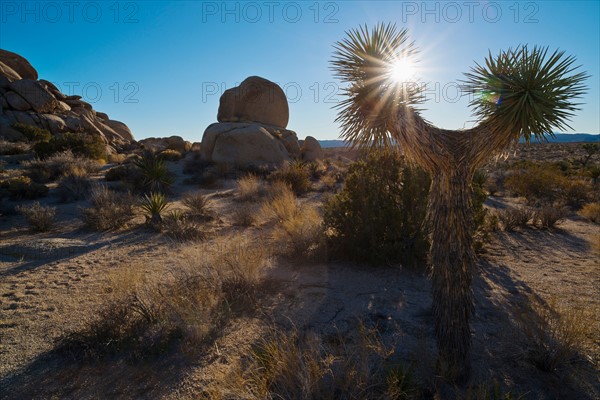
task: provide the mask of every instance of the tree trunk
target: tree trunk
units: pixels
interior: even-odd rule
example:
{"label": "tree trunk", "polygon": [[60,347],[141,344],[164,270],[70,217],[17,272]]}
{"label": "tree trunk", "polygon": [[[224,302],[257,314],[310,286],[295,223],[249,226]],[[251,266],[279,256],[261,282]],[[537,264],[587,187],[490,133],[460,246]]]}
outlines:
{"label": "tree trunk", "polygon": [[466,380],[470,373],[470,353],[471,335],[469,322],[473,307],[471,284],[473,267],[475,263],[475,255],[473,247],[473,213],[471,201],[471,187],[472,173],[466,165],[456,165],[450,170],[437,171],[432,178],[428,215],[428,221],[432,234],[431,256],[432,276],[433,312],[439,356],[438,365],[440,374],[450,381],[457,382]]}

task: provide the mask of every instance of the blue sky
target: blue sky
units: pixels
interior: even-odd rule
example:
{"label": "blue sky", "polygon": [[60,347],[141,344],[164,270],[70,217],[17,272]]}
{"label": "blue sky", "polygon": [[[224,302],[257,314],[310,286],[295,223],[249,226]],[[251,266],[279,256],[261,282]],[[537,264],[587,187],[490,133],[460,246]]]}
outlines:
{"label": "blue sky", "polygon": [[216,120],[219,97],[223,90],[235,86],[248,76],[258,75],[279,83],[285,90],[290,102],[290,120],[288,128],[296,131],[301,138],[310,134],[320,139],[336,139],[340,130],[334,121],[337,112],[331,108],[339,98],[339,85],[329,69],[333,43],[345,37],[345,31],[365,23],[371,26],[379,22],[396,22],[399,28],[406,27],[421,50],[418,77],[429,84],[424,116],[438,126],[449,129],[473,126],[467,98],[458,96],[457,83],[475,62],[482,62],[490,49],[492,53],[522,44],[539,44],[562,49],[573,55],[591,76],[582,109],[572,121],[573,132],[599,133],[600,129],[600,70],[599,39],[600,1],[461,1],[451,2],[395,1],[272,1],[242,2],[76,1],[26,2],[0,1],[0,47],[24,55],[38,71],[41,78],[52,81],[66,93],[82,95],[94,108],[128,124],[137,139],[153,136],[179,135],[191,141],[200,141],[205,127]]}

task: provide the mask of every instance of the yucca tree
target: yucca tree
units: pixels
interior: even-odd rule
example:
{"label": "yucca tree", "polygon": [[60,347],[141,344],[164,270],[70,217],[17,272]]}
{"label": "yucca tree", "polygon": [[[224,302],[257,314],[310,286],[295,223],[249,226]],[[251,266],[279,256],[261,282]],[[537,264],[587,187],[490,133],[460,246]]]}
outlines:
{"label": "yucca tree", "polygon": [[370,31],[366,26],[348,31],[345,39],[336,43],[332,64],[335,75],[345,84],[345,99],[337,105],[342,138],[359,147],[382,147],[397,146],[407,157],[420,165],[431,174],[432,180],[428,204],[427,222],[431,233],[430,255],[434,320],[438,349],[438,368],[443,377],[456,382],[468,378],[470,371],[470,353],[471,337],[469,324],[473,306],[471,283],[473,269],[476,259],[473,247],[473,212],[471,202],[471,183],[474,172],[492,156],[520,140],[543,139],[553,131],[569,127],[567,123],[579,106],[573,101],[584,93],[587,74],[576,71],[575,58],[558,51],[549,52],[547,48],[521,46],[501,52],[495,56],[489,53],[483,65],[476,64],[463,81],[465,89],[475,96],[470,103],[479,122],[473,129],[453,131],[437,128],[422,118],[416,106],[421,102],[420,86],[400,84],[392,80],[392,66],[398,59],[413,58],[417,52],[405,29],[399,30],[392,24],[378,24]]}

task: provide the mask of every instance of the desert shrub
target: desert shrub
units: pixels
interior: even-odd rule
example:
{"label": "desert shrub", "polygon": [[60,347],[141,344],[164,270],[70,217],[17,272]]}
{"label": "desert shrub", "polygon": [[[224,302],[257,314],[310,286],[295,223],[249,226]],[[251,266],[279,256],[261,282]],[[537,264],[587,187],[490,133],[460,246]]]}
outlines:
{"label": "desert shrub", "polygon": [[311,186],[309,170],[306,164],[296,161],[290,163],[285,165],[271,174],[269,179],[282,181],[288,184],[297,195],[301,195],[309,191]]}
{"label": "desert shrub", "polygon": [[33,142],[44,141],[48,141],[52,138],[51,132],[45,129],[40,128],[36,126],[19,123],[17,122],[12,125],[12,129],[13,128],[23,134],[28,140]]}
{"label": "desert shrub", "polygon": [[598,223],[600,223],[600,203],[589,203],[582,207],[582,208],[579,212],[580,215],[588,219],[593,222]]}
{"label": "desert shrub", "polygon": [[586,154],[583,159],[582,162],[583,165],[586,166],[592,157],[596,154],[600,152],[600,144],[596,143],[587,143],[582,145],[582,149],[584,150]]}
{"label": "desert shrub", "polygon": [[423,170],[408,166],[398,155],[391,153],[370,154],[366,160],[357,162],[350,166],[344,187],[341,192],[331,197],[325,206],[324,224],[329,233],[331,248],[337,255],[372,264],[400,263],[412,266],[425,260],[429,245],[423,223],[425,217],[430,180],[428,176]]}
{"label": "desert shrub", "polygon": [[591,191],[591,187],[586,181],[579,179],[570,179],[565,184],[562,190],[563,190],[560,196],[560,198],[565,204],[570,206],[575,209],[579,209],[589,199],[589,195]]}
{"label": "desert shrub", "polygon": [[119,153],[109,153],[107,157],[107,162],[110,163],[119,164],[125,162],[127,158],[127,155]]}
{"label": "desert shrub", "polygon": [[179,210],[172,210],[164,219],[162,228],[165,235],[175,240],[180,242],[204,240],[207,236],[198,223],[191,219],[184,213]]}
{"label": "desert shrub", "polygon": [[249,174],[237,180],[238,192],[237,199],[241,201],[256,201],[260,199],[264,193],[264,190],[262,182],[256,175]]}
{"label": "desert shrub", "polygon": [[306,164],[306,168],[308,169],[309,177],[313,180],[318,180],[325,175],[326,171],[326,169],[324,165],[318,161],[313,161]]}
{"label": "desert shrub", "polygon": [[56,192],[61,202],[75,201],[83,199],[87,197],[92,187],[92,183],[87,176],[84,171],[74,171],[60,179],[57,187]]}
{"label": "desert shrub", "polygon": [[168,169],[166,162],[155,154],[151,152],[146,152],[138,159],[134,161],[134,163],[141,173],[141,179],[140,183],[143,190],[149,192],[158,192],[165,193],[169,191],[171,186],[175,180],[175,178]]}
{"label": "desert shrub", "polygon": [[281,220],[279,224],[274,228],[273,235],[275,242],[283,255],[295,260],[302,260],[322,258],[325,247],[325,239],[321,215],[314,207],[307,206],[302,208],[300,212],[294,213],[287,219]]}
{"label": "desert shrub", "polygon": [[529,204],[552,203],[560,199],[569,183],[568,179],[557,170],[548,166],[538,165],[528,165],[523,168],[511,174],[505,181],[505,185],[509,191],[519,196],[525,197]]}
{"label": "desert shrub", "polygon": [[0,187],[6,189],[10,198],[14,200],[35,199],[46,196],[49,190],[47,186],[32,181],[29,177],[23,176],[9,179],[0,183]]}
{"label": "desert shrub", "polygon": [[554,228],[556,224],[564,220],[568,215],[568,210],[565,206],[549,205],[543,205],[534,210],[533,217],[533,221],[542,228],[549,229]]}
{"label": "desert shrub", "polygon": [[100,166],[96,161],[80,156],[74,155],[72,151],[67,150],[63,152],[55,154],[45,159],[40,159],[24,162],[23,165],[27,170],[27,175],[37,182],[44,182],[53,181],[63,176],[72,174],[83,173],[87,174],[99,171]]}
{"label": "desert shrub", "polygon": [[502,210],[497,211],[498,218],[502,225],[505,231],[513,231],[517,228],[525,228],[530,220],[533,218],[533,214],[528,208],[522,207],[518,207],[516,208],[509,208]]}
{"label": "desert shrub", "polygon": [[537,300],[531,298],[515,310],[518,342],[521,346],[521,356],[543,371],[551,372],[563,366],[573,365],[582,359],[587,347],[588,349],[596,336],[594,324],[590,323],[594,318],[594,310],[583,304],[563,305],[552,299],[548,304],[543,304]]}
{"label": "desert shrub", "polygon": [[82,214],[81,218],[86,227],[96,231],[103,231],[121,228],[134,217],[134,199],[128,194],[118,193],[111,190],[103,185],[99,185],[91,189],[90,198],[91,206],[82,210]]}
{"label": "desert shrub", "polygon": [[181,160],[183,156],[182,155],[179,151],[172,149],[168,149],[161,151],[157,156],[166,161],[171,161],[173,162]]}
{"label": "desert shrub", "polygon": [[0,140],[0,155],[13,155],[24,154],[29,152],[29,145],[25,143],[19,142],[14,143],[3,140]]}
{"label": "desert shrub", "polygon": [[53,228],[55,222],[56,208],[47,206],[41,206],[39,202],[35,202],[33,205],[27,206],[17,206],[16,210],[24,216],[31,230],[35,232],[45,232]]}
{"label": "desert shrub", "polygon": [[39,158],[44,159],[49,157],[55,154],[69,150],[74,154],[96,160],[106,160],[106,148],[104,143],[99,136],[82,133],[72,133],[69,132],[53,136],[50,140],[36,143],[33,148]]}
{"label": "desert shrub", "polygon": [[190,217],[195,218],[202,218],[207,217],[210,213],[210,202],[208,198],[199,192],[189,192],[183,195],[182,201],[183,205],[188,209],[188,213]]}

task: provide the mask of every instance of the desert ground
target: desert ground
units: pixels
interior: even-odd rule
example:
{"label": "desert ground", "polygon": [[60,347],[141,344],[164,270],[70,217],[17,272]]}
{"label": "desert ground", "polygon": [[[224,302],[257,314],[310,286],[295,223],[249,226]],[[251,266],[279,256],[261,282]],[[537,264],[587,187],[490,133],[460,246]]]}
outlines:
{"label": "desert ground", "polygon": [[[362,393],[348,388],[370,379],[380,362],[401,365],[410,373],[397,398],[442,398],[452,392],[457,398],[522,399],[600,399],[599,369],[600,353],[600,226],[573,208],[550,230],[530,224],[507,231],[500,225],[489,229],[482,244],[473,284],[475,303],[472,331],[473,379],[466,388],[454,388],[435,375],[436,348],[431,309],[430,283],[426,267],[415,269],[394,265],[374,266],[346,261],[329,253],[326,243],[312,243],[300,249],[279,233],[278,213],[270,209],[273,182],[256,177],[258,187],[245,194],[238,181],[244,174],[222,171],[218,180],[196,180],[184,170],[195,155],[189,152],[182,160],[166,162],[175,179],[168,194],[169,210],[186,210],[182,202],[185,192],[201,193],[208,201],[207,216],[194,225],[202,234],[190,240],[168,234],[168,229],[151,228],[140,210],[123,227],[99,232],[85,227],[80,216],[91,200],[60,201],[56,182],[48,183],[48,195],[37,200],[44,206],[56,207],[56,221],[50,231],[34,233],[14,206],[32,204],[34,200],[13,200],[3,196],[0,224],[0,392],[5,399],[48,398],[191,398],[298,398],[371,398],[367,382]],[[321,214],[328,197],[344,188],[344,173],[359,153],[348,149],[325,149],[324,175],[311,181],[309,190],[293,199],[300,215]],[[518,162],[549,163],[582,158],[581,144],[518,145],[508,156],[488,164],[489,177],[498,176]],[[124,309],[154,321],[153,307],[181,312],[166,323],[156,323],[122,346],[113,347],[110,337],[121,338],[127,335],[104,333],[124,327],[105,327]],[[527,206],[527,200],[500,187],[490,191],[484,206],[492,213]],[[120,182],[105,182],[105,173],[127,160],[105,164],[87,177],[92,182],[120,190]],[[24,169],[17,156],[4,156],[3,178],[17,175]],[[598,183],[589,180],[589,202],[598,201]],[[259,356],[278,346],[281,354],[271,351],[270,365]],[[267,382],[265,375],[280,373],[279,377]],[[206,286],[190,282],[199,275]],[[176,325],[175,336],[164,333]]]}

